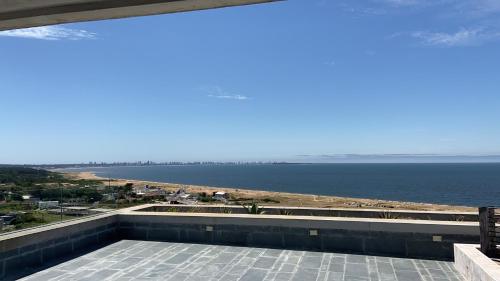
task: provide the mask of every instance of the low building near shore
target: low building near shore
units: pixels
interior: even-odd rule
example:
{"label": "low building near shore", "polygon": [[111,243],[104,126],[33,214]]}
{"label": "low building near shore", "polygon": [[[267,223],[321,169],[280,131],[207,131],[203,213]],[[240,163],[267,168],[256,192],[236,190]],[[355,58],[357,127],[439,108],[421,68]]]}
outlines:
{"label": "low building near shore", "polygon": [[104,193],[106,194],[102,194],[103,198],[102,201],[112,201],[116,199],[116,194],[114,193]]}
{"label": "low building near shore", "polygon": [[59,205],[59,201],[39,201],[38,204],[38,208],[41,209],[46,209],[57,208]]}
{"label": "low building near shore", "polygon": [[176,193],[171,193],[165,196],[165,200],[170,203],[173,204],[179,204],[192,205],[197,204],[197,196],[187,193],[185,188],[180,188],[180,189],[175,192]]}
{"label": "low building near shore", "polygon": [[213,194],[212,198],[215,200],[225,202],[229,199],[229,194],[225,192],[221,191],[217,191],[219,192],[213,192]]}
{"label": "low building near shore", "polygon": [[133,191],[138,197],[150,197],[163,196],[167,195],[167,192],[163,189],[158,187],[146,185],[145,186],[141,188],[141,187],[134,188]]}

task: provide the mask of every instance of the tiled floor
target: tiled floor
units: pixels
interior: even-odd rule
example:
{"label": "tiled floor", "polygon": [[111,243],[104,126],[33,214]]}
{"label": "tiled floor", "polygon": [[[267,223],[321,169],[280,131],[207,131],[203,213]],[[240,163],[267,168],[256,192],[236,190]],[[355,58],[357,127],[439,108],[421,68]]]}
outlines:
{"label": "tiled floor", "polygon": [[452,263],[447,262],[357,255],[269,249],[206,245],[159,242],[152,242],[124,240],[109,246],[27,277],[23,280],[142,280],[201,280],[205,281],[216,280],[292,280],[305,281],[309,280],[362,281],[439,281],[462,280],[454,269]]}

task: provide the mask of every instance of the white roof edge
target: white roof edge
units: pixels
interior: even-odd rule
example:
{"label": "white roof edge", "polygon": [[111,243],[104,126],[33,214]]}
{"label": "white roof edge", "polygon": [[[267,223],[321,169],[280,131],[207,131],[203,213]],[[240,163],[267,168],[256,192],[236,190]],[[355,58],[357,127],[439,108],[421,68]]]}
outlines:
{"label": "white roof edge", "polygon": [[6,30],[49,25],[65,23],[122,18],[140,16],[192,11],[217,8],[273,2],[283,0],[55,0],[33,1],[5,0],[0,0],[0,30]]}

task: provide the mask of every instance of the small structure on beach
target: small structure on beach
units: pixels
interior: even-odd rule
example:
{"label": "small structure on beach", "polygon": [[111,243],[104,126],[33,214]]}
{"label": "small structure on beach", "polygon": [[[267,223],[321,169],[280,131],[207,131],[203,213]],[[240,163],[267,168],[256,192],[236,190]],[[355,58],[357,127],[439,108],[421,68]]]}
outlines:
{"label": "small structure on beach", "polygon": [[184,204],[188,205],[195,204],[198,202],[196,198],[196,197],[189,193],[187,193],[185,188],[181,188],[176,191],[176,192],[169,194],[165,196],[166,201],[171,203],[172,204]]}
{"label": "small structure on beach", "polygon": [[229,199],[229,194],[225,192],[221,191],[217,191],[219,192],[213,192],[213,194],[212,198],[215,200],[225,202]]}

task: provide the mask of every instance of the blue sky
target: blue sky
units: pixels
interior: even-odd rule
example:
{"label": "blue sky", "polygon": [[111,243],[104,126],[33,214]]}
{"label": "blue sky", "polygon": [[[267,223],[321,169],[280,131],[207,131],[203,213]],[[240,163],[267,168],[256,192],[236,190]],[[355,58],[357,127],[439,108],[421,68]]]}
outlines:
{"label": "blue sky", "polygon": [[308,161],[317,162],[335,162],[347,159],[393,159],[394,154],[404,154],[409,159],[451,155],[468,156],[500,155],[500,0],[371,0],[319,1],[290,0],[278,3],[185,13],[73,24],[0,33],[0,131],[0,163],[66,163],[96,161]]}

